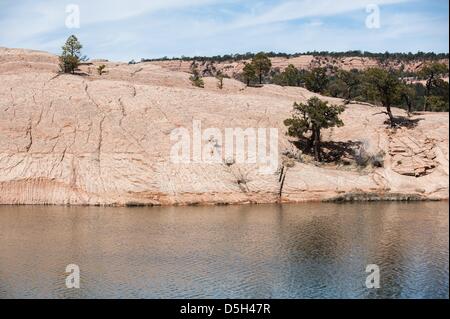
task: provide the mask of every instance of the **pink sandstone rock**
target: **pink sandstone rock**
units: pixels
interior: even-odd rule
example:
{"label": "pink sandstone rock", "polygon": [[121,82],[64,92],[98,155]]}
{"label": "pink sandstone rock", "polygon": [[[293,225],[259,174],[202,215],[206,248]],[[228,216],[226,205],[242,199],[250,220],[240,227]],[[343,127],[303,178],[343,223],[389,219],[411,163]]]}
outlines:
{"label": "pink sandstone rock", "polygon": [[[289,116],[294,101],[304,102],[314,94],[304,89],[267,85],[262,88],[247,88],[242,83],[226,78],[223,90],[219,90],[215,78],[205,78],[205,89],[194,88],[189,81],[189,74],[172,70],[153,63],[141,63],[134,65],[98,61],[80,66],[82,75],[58,75],[58,57],[42,52],[0,48],[0,204],[150,205],[255,203],[315,201],[365,195],[377,198],[415,197],[426,199],[448,199],[448,176],[449,172],[448,139],[449,120],[448,113],[426,113],[413,116],[419,120],[417,127],[392,131],[384,125],[385,115],[379,113],[382,109],[365,105],[349,104],[343,114],[345,127],[324,131],[324,140],[363,142],[371,153],[385,152],[384,167],[365,170],[351,169],[302,163],[293,161],[283,169],[283,187],[280,182],[280,172],[262,176],[254,164],[175,164],[170,159],[172,129],[182,127],[192,130],[192,120],[201,120],[204,128],[212,127],[222,129],[229,127],[278,128],[280,162],[284,151],[294,149],[286,135],[283,120]],[[96,66],[106,64],[106,74],[98,76]],[[339,99],[323,98],[333,103],[343,103]],[[394,109],[396,115],[405,115],[402,110]]]}

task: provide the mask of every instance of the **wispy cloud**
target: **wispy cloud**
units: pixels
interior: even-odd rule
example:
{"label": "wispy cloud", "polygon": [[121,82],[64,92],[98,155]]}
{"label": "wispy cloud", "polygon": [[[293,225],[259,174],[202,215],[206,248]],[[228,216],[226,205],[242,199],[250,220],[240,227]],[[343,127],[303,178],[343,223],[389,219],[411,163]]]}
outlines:
{"label": "wispy cloud", "polygon": [[[298,52],[310,50],[343,50],[356,49],[378,51],[414,51],[421,50],[448,51],[448,2],[437,0],[226,0],[131,0],[124,1],[104,0],[48,0],[44,1],[18,0],[0,0],[0,46],[21,47],[46,50],[57,53],[65,38],[73,32],[83,41],[85,53],[90,57],[126,60],[132,58],[180,55],[206,55],[263,50]],[[66,29],[64,22],[66,18],[65,6],[71,3],[78,4],[81,11],[81,29]],[[365,27],[365,20],[368,14],[365,9],[368,4],[380,5],[381,12],[381,28],[372,30]]]}
{"label": "wispy cloud", "polygon": [[369,5],[385,5],[401,3],[411,1],[409,0],[342,0],[338,1],[332,0],[303,0],[301,1],[286,1],[272,7],[267,7],[257,13],[242,16],[235,24],[236,27],[242,27],[294,20],[312,17],[323,17],[339,15],[348,12],[352,12],[358,10],[364,10]]}
{"label": "wispy cloud", "polygon": [[[52,0],[40,1],[20,0],[15,2],[5,3],[5,7],[0,7],[0,10],[9,11],[8,16],[0,20],[0,40],[15,43],[20,41],[33,39],[33,37],[45,36],[46,33],[54,32],[56,33],[62,30],[66,31],[65,20],[67,15],[66,10],[67,5],[76,4],[80,9],[80,19],[82,28],[89,28],[94,25],[103,23],[108,24],[133,18],[137,16],[148,15],[163,10],[177,10],[188,7],[205,6],[220,2],[217,0],[127,0],[129,1],[107,0]],[[114,29],[113,24],[110,29]]]}

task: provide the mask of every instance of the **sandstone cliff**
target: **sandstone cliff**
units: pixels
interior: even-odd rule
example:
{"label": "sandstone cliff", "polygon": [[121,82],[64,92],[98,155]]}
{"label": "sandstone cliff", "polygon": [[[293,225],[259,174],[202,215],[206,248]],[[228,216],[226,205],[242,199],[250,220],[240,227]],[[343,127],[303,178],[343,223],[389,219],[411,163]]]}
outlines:
{"label": "sandstone cliff", "polygon": [[[382,109],[367,105],[349,104],[343,115],[344,127],[324,132],[324,139],[348,145],[364,145],[364,150],[372,154],[385,153],[383,167],[359,169],[352,164],[336,166],[330,165],[319,166],[298,160],[297,151],[285,135],[284,119],[288,117],[294,101],[303,102],[314,94],[300,88],[286,88],[270,85],[260,88],[248,88],[236,81],[225,78],[224,89],[219,91],[215,78],[205,78],[205,89],[194,88],[189,81],[189,74],[170,70],[152,63],[128,64],[104,62],[93,62],[82,66],[80,75],[57,75],[58,65],[57,57],[43,52],[0,48],[0,204],[154,205],[288,202],[361,198],[370,199],[447,199],[449,166],[448,143],[449,113],[426,113],[413,115],[414,126],[395,129],[387,129]],[[255,164],[175,164],[169,158],[172,145],[169,134],[177,127],[192,129],[193,120],[201,120],[203,128],[249,127],[280,128],[279,144],[280,166],[278,171],[268,175],[260,175]],[[98,64],[106,64],[106,74],[99,76],[95,69]],[[397,116],[406,116],[402,110],[393,110]],[[342,103],[338,100],[326,98],[333,103]]]}

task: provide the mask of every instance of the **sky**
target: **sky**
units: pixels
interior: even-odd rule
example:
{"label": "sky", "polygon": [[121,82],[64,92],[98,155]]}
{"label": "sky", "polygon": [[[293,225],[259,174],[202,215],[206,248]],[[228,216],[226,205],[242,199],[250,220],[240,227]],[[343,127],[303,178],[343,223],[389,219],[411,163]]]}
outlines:
{"label": "sky", "polygon": [[449,53],[449,0],[125,0],[0,0],[0,47],[36,49],[58,54],[68,36],[75,34],[83,45],[83,54],[92,59],[102,58],[119,61],[139,60],[145,58],[192,56],[198,55],[205,56],[264,51],[291,53],[311,51],[339,51],[358,50],[376,52],[426,52]]}

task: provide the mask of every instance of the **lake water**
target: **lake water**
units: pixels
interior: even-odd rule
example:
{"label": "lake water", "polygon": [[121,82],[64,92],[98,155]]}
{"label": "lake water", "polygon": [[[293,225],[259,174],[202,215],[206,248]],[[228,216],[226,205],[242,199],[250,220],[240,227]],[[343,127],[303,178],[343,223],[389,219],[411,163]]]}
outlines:
{"label": "lake water", "polygon": [[[431,203],[379,203],[323,204],[200,207],[134,208],[14,206],[0,206],[0,298],[343,298],[449,298],[449,211],[447,202]],[[67,264],[78,264],[81,274],[81,289],[67,289],[65,285]],[[366,288],[366,267],[375,263],[380,269],[380,289]]]}

